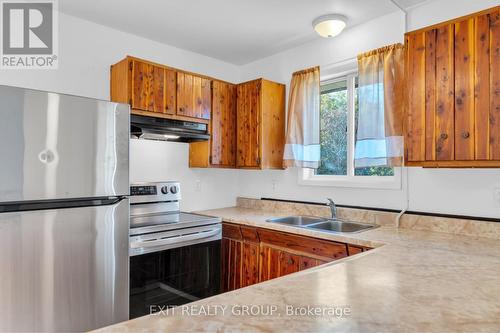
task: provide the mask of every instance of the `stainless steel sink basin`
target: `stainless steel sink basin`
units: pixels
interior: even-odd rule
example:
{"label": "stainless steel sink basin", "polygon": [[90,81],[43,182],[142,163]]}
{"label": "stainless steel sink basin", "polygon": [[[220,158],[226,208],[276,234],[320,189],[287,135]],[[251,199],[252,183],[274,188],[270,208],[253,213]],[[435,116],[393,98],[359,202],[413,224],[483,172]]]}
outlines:
{"label": "stainless steel sink basin", "polygon": [[324,218],[308,216],[289,216],[287,217],[275,218],[267,220],[267,222],[270,222],[284,224],[294,226],[306,226],[315,223],[326,221],[326,219]]}
{"label": "stainless steel sink basin", "polygon": [[352,222],[337,220],[328,220],[321,222],[307,225],[306,227],[310,229],[315,229],[319,231],[322,231],[338,233],[354,233],[363,231],[369,229],[377,227],[374,225],[356,222]]}

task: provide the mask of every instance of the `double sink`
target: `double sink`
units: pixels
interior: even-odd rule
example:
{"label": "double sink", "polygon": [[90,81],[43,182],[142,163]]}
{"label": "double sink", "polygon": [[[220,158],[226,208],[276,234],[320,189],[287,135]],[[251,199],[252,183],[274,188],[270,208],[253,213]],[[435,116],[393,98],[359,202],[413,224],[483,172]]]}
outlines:
{"label": "double sink", "polygon": [[364,231],[375,228],[378,226],[358,222],[344,221],[333,218],[332,219],[309,216],[290,216],[288,217],[275,218],[267,220],[267,222],[275,223],[292,226],[303,228],[312,229],[325,232],[336,233],[355,233]]}

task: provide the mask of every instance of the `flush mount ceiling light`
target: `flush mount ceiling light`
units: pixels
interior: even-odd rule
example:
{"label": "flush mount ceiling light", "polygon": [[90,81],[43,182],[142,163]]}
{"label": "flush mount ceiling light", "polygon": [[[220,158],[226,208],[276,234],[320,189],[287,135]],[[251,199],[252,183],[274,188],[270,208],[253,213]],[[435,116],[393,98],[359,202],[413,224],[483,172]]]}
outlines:
{"label": "flush mount ceiling light", "polygon": [[330,14],[324,15],[319,17],[314,20],[312,24],[315,30],[319,35],[323,37],[328,38],[334,37],[340,34],[346,26],[347,22],[347,18],[345,16],[337,14]]}

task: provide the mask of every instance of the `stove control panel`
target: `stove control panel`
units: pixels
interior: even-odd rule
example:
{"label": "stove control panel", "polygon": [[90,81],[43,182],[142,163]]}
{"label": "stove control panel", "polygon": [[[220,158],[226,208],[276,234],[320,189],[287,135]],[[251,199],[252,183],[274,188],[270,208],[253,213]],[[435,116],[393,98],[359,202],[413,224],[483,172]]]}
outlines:
{"label": "stove control panel", "polygon": [[131,184],[130,189],[130,203],[149,203],[171,201],[179,201],[181,198],[180,183],[175,181],[169,182],[163,182],[141,183]]}
{"label": "stove control panel", "polygon": [[157,187],[155,186],[131,186],[130,189],[130,194],[131,196],[148,195],[156,195],[157,193]]}

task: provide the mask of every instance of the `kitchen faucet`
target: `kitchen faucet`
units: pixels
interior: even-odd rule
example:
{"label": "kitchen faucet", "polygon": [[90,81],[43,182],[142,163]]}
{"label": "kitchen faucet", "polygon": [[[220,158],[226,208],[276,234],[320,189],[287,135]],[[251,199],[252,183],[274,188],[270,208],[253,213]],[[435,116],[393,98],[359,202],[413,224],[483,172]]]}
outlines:
{"label": "kitchen faucet", "polygon": [[331,211],[331,217],[334,219],[338,218],[337,217],[337,210],[335,202],[330,198],[327,198],[328,202],[327,206],[328,205],[330,207]]}

